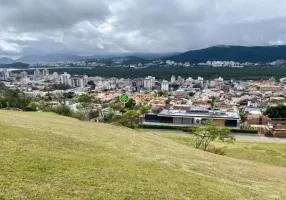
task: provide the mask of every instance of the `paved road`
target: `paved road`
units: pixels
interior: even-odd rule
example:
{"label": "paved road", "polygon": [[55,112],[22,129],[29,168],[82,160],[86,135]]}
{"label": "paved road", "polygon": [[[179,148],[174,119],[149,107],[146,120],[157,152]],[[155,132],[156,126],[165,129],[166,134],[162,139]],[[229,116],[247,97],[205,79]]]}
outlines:
{"label": "paved road", "polygon": [[[286,145],[286,138],[275,138],[262,136],[256,135],[251,136],[249,135],[235,135],[235,137],[237,140],[244,141],[258,142],[269,143],[285,143]],[[192,134],[184,133],[180,131],[169,131],[151,130],[143,130],[143,132],[148,134],[167,135],[171,135],[188,136],[192,136]]]}

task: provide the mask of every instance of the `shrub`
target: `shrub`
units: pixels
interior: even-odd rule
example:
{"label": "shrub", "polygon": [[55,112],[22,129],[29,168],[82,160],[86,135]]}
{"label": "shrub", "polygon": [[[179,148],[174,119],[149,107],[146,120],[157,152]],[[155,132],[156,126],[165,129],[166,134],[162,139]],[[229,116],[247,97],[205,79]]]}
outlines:
{"label": "shrub", "polygon": [[52,108],[52,111],[60,115],[71,117],[72,116],[72,112],[70,108],[69,107],[64,105],[59,105],[61,106],[58,106],[54,108]]}
{"label": "shrub", "polygon": [[73,113],[72,113],[71,117],[75,118],[79,120],[84,121],[88,120],[85,114],[81,112],[75,112]]}
{"label": "shrub", "polygon": [[226,147],[225,146],[220,148],[216,147],[207,149],[207,151],[215,154],[221,155],[225,155],[226,154],[225,151]]}
{"label": "shrub", "polygon": [[234,140],[234,138],[230,136],[230,129],[228,128],[219,128],[212,124],[209,124],[209,125],[196,128],[194,132],[194,136],[196,139],[195,147],[198,148],[200,148],[207,151],[209,144],[215,140],[218,140],[222,142],[223,143],[232,143]]}
{"label": "shrub", "polygon": [[192,133],[194,132],[194,128],[192,127],[185,127],[187,128],[182,128],[182,130],[183,132]]}
{"label": "shrub", "polygon": [[37,109],[33,107],[27,107],[26,106],[25,111],[29,112],[33,112],[37,111]]}

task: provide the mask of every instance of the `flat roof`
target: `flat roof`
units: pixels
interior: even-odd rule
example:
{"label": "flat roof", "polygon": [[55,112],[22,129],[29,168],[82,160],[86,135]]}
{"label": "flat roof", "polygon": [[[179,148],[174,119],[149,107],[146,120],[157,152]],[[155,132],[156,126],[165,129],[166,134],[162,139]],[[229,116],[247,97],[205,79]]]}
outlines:
{"label": "flat roof", "polygon": [[158,115],[158,116],[173,117],[179,117],[194,118],[198,117],[199,118],[206,118],[215,119],[213,118],[222,119],[240,119],[240,116],[238,112],[228,112],[218,111],[200,110],[177,110],[173,109],[167,110],[169,109],[163,109]]}

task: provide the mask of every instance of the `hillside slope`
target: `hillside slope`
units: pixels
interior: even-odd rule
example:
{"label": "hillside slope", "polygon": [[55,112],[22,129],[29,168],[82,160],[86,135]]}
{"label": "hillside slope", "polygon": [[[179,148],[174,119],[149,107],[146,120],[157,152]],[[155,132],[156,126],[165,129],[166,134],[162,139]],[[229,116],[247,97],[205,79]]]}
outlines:
{"label": "hillside slope", "polygon": [[279,167],[216,155],[194,149],[154,135],[148,135],[124,128],[112,126],[112,125],[83,122],[49,113],[31,113],[4,111],[0,111],[0,199],[133,199],[228,199],[286,199],[286,168]]}
{"label": "hillside slope", "polygon": [[180,54],[166,58],[166,60],[170,60],[178,62],[187,62],[196,63],[210,61],[225,61],[248,62],[257,62],[266,63],[281,59],[286,59],[286,45],[279,46],[255,46],[251,47],[239,46],[215,46],[203,49],[190,51]]}

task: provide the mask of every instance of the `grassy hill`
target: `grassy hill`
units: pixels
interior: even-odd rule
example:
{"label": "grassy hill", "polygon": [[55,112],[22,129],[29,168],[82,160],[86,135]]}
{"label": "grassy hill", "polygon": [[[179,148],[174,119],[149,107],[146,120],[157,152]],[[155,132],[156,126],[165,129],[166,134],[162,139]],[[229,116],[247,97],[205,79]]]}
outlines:
{"label": "grassy hill", "polygon": [[0,111],[0,199],[70,199],[196,199],[228,199],[286,199],[286,168],[262,163],[243,160],[207,153],[170,140],[153,135],[149,135],[128,129],[105,124],[97,124],[64,117],[49,113],[31,113],[4,111]]}

